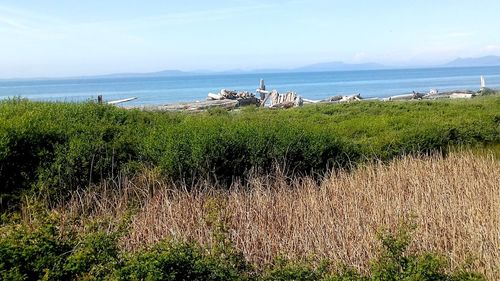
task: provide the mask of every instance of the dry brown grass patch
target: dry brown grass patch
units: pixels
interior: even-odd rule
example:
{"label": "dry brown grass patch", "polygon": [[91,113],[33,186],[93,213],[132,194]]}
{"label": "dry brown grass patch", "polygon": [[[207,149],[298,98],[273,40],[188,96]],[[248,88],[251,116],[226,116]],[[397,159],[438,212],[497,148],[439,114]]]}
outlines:
{"label": "dry brown grass patch", "polygon": [[[132,218],[129,234],[123,239],[122,244],[125,249],[132,250],[169,238],[194,241],[210,246],[213,242],[213,226],[207,218],[215,215],[226,224],[229,235],[236,247],[250,260],[261,265],[271,262],[276,256],[328,258],[364,269],[368,268],[368,260],[375,256],[378,246],[375,236],[382,227],[395,228],[401,221],[412,220],[417,226],[412,249],[446,254],[453,268],[472,258],[474,266],[493,280],[500,277],[500,163],[491,157],[477,157],[467,153],[457,153],[445,158],[435,157],[425,158],[405,157],[387,165],[377,164],[368,165],[350,173],[341,173],[318,183],[310,179],[302,179],[290,182],[280,177],[256,177],[246,186],[235,186],[229,191],[222,192],[207,188],[199,188],[206,191],[186,192],[160,180],[156,175],[142,175],[138,179],[121,181],[119,190],[104,183],[100,192],[87,192],[75,197],[62,211],[69,217],[76,217],[84,213],[88,217],[97,218],[105,215],[115,219],[119,218],[134,204],[136,211]],[[216,201],[217,211],[212,207]]]}

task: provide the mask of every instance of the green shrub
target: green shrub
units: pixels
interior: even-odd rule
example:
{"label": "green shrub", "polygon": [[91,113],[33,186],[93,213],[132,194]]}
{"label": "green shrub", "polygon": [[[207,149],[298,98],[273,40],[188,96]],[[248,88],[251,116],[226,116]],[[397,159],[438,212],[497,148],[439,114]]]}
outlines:
{"label": "green shrub", "polygon": [[469,271],[460,271],[452,273],[447,273],[447,263],[445,258],[436,254],[428,253],[415,254],[407,252],[411,241],[411,236],[414,226],[404,225],[395,232],[397,233],[384,232],[378,237],[382,245],[382,249],[377,259],[372,263],[371,272],[371,280],[378,281],[406,281],[417,280],[427,281],[471,280],[486,280],[482,275]]}
{"label": "green shrub", "polygon": [[35,229],[31,229],[24,225],[14,225],[1,228],[0,245],[0,280],[68,280],[69,277],[64,270],[65,259],[69,254],[73,246],[71,242],[59,237],[59,230],[56,225],[50,222],[45,222]]}
{"label": "green shrub", "polygon": [[286,260],[278,259],[273,266],[268,269],[264,274],[261,280],[266,281],[278,281],[297,280],[309,281],[323,280],[325,272],[314,267],[314,265],[304,262],[290,261]]}
{"label": "green shrub", "polygon": [[[372,263],[370,272],[365,275],[347,266],[333,267],[328,260],[319,263],[312,261],[278,259],[266,268],[257,270],[237,251],[233,248],[225,233],[220,214],[215,214],[207,219],[213,223],[216,246],[207,248],[197,244],[171,241],[162,242],[136,252],[123,252],[118,245],[118,241],[125,233],[121,231],[109,233],[101,231],[74,233],[58,220],[56,212],[47,213],[42,211],[28,224],[13,221],[0,227],[0,280],[186,280],[264,280],[268,281],[295,280],[360,281],[378,280],[461,281],[485,281],[484,276],[466,268],[450,272],[444,257],[429,253],[416,254],[408,251],[412,229],[403,227],[395,233],[385,232],[380,235],[382,247],[378,256]],[[209,208],[217,206],[217,202],[213,202]]]}
{"label": "green shrub", "polygon": [[234,180],[248,178],[250,170],[268,172],[276,165],[283,166],[287,176],[293,176],[321,174],[332,168],[347,168],[359,162],[375,158],[385,160],[407,153],[428,153],[438,151],[445,153],[449,145],[467,145],[499,143],[500,97],[493,96],[464,101],[370,102],[333,105],[314,105],[288,110],[273,111],[262,109],[246,109],[239,112],[230,112],[214,109],[200,114],[144,112],[91,103],[44,103],[15,100],[0,102],[0,207],[10,207],[28,189],[53,200],[67,196],[70,191],[107,179],[113,178],[124,172],[134,173],[133,167],[154,166],[165,176],[177,182],[191,183],[200,180],[209,179],[228,185]]}
{"label": "green shrub", "polygon": [[117,271],[117,276],[118,280],[149,280],[147,281],[159,280],[248,280],[247,272],[241,272],[236,268],[232,267],[219,257],[213,257],[209,255],[198,246],[193,244],[163,242],[150,249],[131,256],[125,263],[121,269]]}
{"label": "green shrub", "polygon": [[118,265],[119,259],[118,237],[116,233],[112,234],[108,234],[98,230],[97,232],[88,234],[81,238],[73,249],[71,255],[68,256],[65,263],[64,270],[72,276],[76,276],[81,280],[103,280],[112,274]]}

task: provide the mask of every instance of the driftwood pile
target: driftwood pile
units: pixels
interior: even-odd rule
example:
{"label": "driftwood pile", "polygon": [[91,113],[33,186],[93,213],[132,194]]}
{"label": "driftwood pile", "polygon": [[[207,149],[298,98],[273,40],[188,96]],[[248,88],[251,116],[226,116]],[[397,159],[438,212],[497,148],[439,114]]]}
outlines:
{"label": "driftwood pile", "polygon": [[347,103],[359,101],[363,100],[363,99],[360,94],[355,94],[351,95],[347,95],[345,96],[339,95],[330,97],[324,100],[315,100],[303,99],[304,103],[310,104],[319,103]]}
{"label": "driftwood pile", "polygon": [[289,92],[282,94],[275,90],[270,91],[266,91],[265,88],[264,80],[261,80],[259,88],[255,91],[260,94],[260,98],[257,98],[254,93],[243,91],[240,92],[231,90],[223,89],[218,94],[209,93],[206,101],[199,101],[193,102],[172,104],[159,106],[150,106],[132,107],[150,111],[203,111],[212,108],[236,109],[242,106],[252,105],[257,106],[273,108],[289,108],[298,106],[302,106],[304,102],[301,96],[294,92]]}
{"label": "driftwood pile", "polygon": [[398,95],[383,99],[382,100],[386,101],[409,100],[414,100],[429,99],[433,100],[438,99],[470,99],[479,94],[472,91],[456,91],[440,92],[434,89],[427,93],[426,94],[414,92],[412,94]]}
{"label": "driftwood pile", "polygon": [[431,90],[431,92],[430,92],[423,97],[423,99],[448,99],[446,98],[453,99],[470,99],[474,97],[479,94],[476,92],[470,91],[464,90],[466,91],[452,91],[439,93],[437,90]]}
{"label": "driftwood pile", "polygon": [[335,96],[331,97],[327,100],[328,102],[337,103],[341,103],[357,101],[361,101],[362,99],[361,95],[359,94],[352,94],[354,95],[342,96]]}
{"label": "driftwood pile", "polygon": [[249,92],[239,92],[230,90],[222,89],[219,94],[217,94],[209,93],[208,96],[207,101],[215,101],[230,100],[237,101],[237,105],[236,106],[259,105],[260,104],[260,100],[256,98],[254,94]]}
{"label": "driftwood pile", "polygon": [[[476,96],[479,96],[483,94],[483,92],[496,92],[486,87],[485,77],[481,76],[480,81],[480,90],[476,92],[468,90],[461,90],[454,91],[440,92],[435,89],[433,89],[427,93],[421,93],[413,91],[412,93],[397,95],[382,99],[374,98],[374,100],[391,101],[419,100],[424,99],[470,99]],[[357,101],[366,100],[373,100],[371,99],[364,99],[358,94],[353,95],[341,96],[340,95],[331,97],[325,100],[312,100],[304,99],[304,103],[340,103]]]}
{"label": "driftwood pile", "polygon": [[276,90],[266,91],[265,81],[261,79],[260,81],[259,88],[255,91],[260,94],[260,98],[257,98],[254,93],[246,92],[247,91],[241,92],[234,91],[232,90],[222,89],[219,94],[208,93],[207,101],[232,100],[238,100],[238,106],[254,105],[258,105],[262,107],[266,106],[272,108],[289,108],[297,106],[302,106],[303,102],[302,98],[295,92],[289,92],[281,94]]}
{"label": "driftwood pile", "polygon": [[198,112],[206,110],[213,108],[223,108],[229,110],[237,108],[239,105],[239,101],[235,100],[212,100],[210,101],[204,101],[190,102],[171,104],[163,105],[145,106],[141,106],[129,107],[132,109],[138,109],[146,111],[181,111]]}
{"label": "driftwood pile", "polygon": [[[216,107],[228,109],[234,109],[242,106],[251,105],[272,108],[288,108],[302,106],[303,104],[328,103],[346,103],[370,100],[395,101],[430,99],[469,99],[479,95],[486,94],[497,91],[486,88],[484,77],[481,76],[481,83],[479,92],[469,91],[456,91],[440,92],[437,90],[432,90],[427,93],[412,92],[407,94],[397,95],[382,99],[376,98],[365,99],[359,94],[333,96],[324,100],[311,100],[303,98],[295,92],[288,92],[281,94],[276,90],[267,91],[264,80],[261,80],[259,87],[256,91],[261,97],[257,97],[254,93],[244,91],[240,92],[224,89],[217,94],[209,93],[206,101],[174,104],[159,106],[153,106],[131,107],[145,110],[164,111],[201,111]],[[109,102],[112,104],[129,101],[136,98],[131,98],[117,101]]]}
{"label": "driftwood pile", "polygon": [[289,92],[282,94],[275,90],[270,92],[263,90],[257,90],[261,95],[261,106],[267,106],[271,108],[288,108],[302,106],[304,102],[301,96],[300,96],[295,92]]}
{"label": "driftwood pile", "polygon": [[229,99],[233,100],[246,99],[255,98],[255,94],[248,92],[239,92],[230,90],[222,89],[219,94],[217,94],[209,93],[208,96],[207,100],[220,100]]}

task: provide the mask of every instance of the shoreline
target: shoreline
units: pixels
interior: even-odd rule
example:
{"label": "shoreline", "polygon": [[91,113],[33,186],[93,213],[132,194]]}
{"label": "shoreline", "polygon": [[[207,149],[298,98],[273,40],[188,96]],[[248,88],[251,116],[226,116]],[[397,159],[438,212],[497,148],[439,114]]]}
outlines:
{"label": "shoreline", "polygon": [[[231,110],[249,106],[255,106],[263,108],[278,109],[287,109],[293,107],[300,107],[304,105],[319,104],[337,104],[357,102],[376,101],[388,102],[393,101],[407,101],[430,100],[455,99],[470,99],[481,96],[496,95],[500,94],[500,89],[495,89],[485,88],[478,91],[467,90],[439,92],[433,89],[428,93],[422,93],[416,92],[392,96],[385,98],[363,98],[360,93],[346,96],[335,96],[320,100],[311,100],[300,96],[293,92],[289,92],[282,95],[288,95],[293,94],[292,100],[287,100],[279,99],[280,94],[276,92],[279,97],[275,99],[280,101],[269,104],[265,104],[269,97],[258,99],[254,94],[249,98],[224,98],[216,99],[210,98],[211,92],[208,99],[204,101],[184,102],[155,105],[129,106],[120,106],[123,108],[131,110],[136,109],[147,111],[189,111],[194,112],[203,111],[214,108],[219,108]],[[224,88],[221,92],[226,91]],[[258,88],[257,92],[261,91]]]}
{"label": "shoreline", "polygon": [[206,99],[206,94],[222,88],[253,92],[259,79],[264,78],[272,86],[281,92],[291,90],[296,92],[308,99],[319,100],[338,95],[348,95],[360,92],[364,98],[383,98],[408,93],[414,90],[418,92],[426,92],[435,87],[443,91],[453,91],[479,88],[479,76],[484,74],[490,88],[500,88],[500,67],[482,70],[474,68],[438,70],[393,70],[389,72],[371,71],[345,72],[347,71],[327,72],[267,74],[218,75],[191,77],[148,77],[113,79],[58,80],[42,81],[0,81],[0,99],[22,96],[32,100],[74,102],[87,101],[91,99],[96,99],[98,95],[103,95],[108,100],[116,100],[134,97],[140,98],[128,104],[136,106],[157,106],[175,103],[201,101]]}

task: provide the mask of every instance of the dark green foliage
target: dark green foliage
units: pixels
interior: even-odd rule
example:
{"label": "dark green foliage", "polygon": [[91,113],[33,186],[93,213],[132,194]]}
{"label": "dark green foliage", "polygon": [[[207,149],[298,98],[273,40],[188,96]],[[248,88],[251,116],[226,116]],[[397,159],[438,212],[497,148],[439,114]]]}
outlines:
{"label": "dark green foliage", "polygon": [[102,280],[111,274],[118,264],[119,251],[118,246],[117,234],[108,234],[98,230],[97,232],[88,234],[79,239],[78,243],[74,247],[70,256],[68,256],[64,266],[64,270],[73,276],[86,280]]}
{"label": "dark green foliage", "polygon": [[430,253],[423,253],[419,255],[407,252],[411,241],[411,233],[415,227],[404,225],[394,234],[389,232],[382,233],[379,237],[382,245],[382,249],[377,259],[372,263],[371,272],[371,280],[378,281],[443,281],[460,280],[464,281],[469,280],[486,280],[482,275],[468,271],[461,271],[450,274],[446,273],[447,263],[444,257]]}
{"label": "dark green foliage", "polygon": [[180,280],[248,280],[248,272],[242,271],[232,266],[221,256],[213,256],[209,254],[197,245],[182,243],[160,243],[152,249],[143,251],[128,258],[123,267],[117,271],[117,276],[118,280],[150,280],[148,281],[161,280],[169,281]]}
{"label": "dark green foliage", "polygon": [[64,267],[65,259],[69,254],[72,248],[71,242],[59,237],[59,230],[56,225],[50,222],[45,222],[35,229],[31,229],[24,225],[15,225],[1,228],[2,233],[0,237],[0,280],[66,280],[69,276],[65,274]]}
{"label": "dark green foliage", "polygon": [[5,208],[25,190],[30,190],[54,199],[67,196],[68,192],[102,180],[112,178],[125,171],[130,172],[140,166],[153,166],[174,181],[190,183],[197,180],[209,179],[228,184],[237,179],[245,179],[251,170],[269,171],[276,165],[282,165],[288,176],[319,174],[333,168],[345,168],[365,160],[375,158],[385,160],[406,153],[446,152],[449,145],[468,145],[499,143],[500,97],[495,96],[463,101],[377,102],[331,105],[314,105],[296,109],[275,111],[250,108],[235,113],[215,109],[201,114],[141,112],[92,103],[75,104],[59,103],[41,103],[18,100],[0,102],[0,205]]}
{"label": "dark green foliage", "polygon": [[443,257],[428,253],[417,254],[408,252],[410,233],[404,227],[395,234],[387,232],[380,236],[382,248],[369,273],[364,275],[352,268],[343,266],[336,268],[328,261],[320,262],[279,259],[273,264],[261,269],[250,265],[239,252],[229,245],[230,241],[221,230],[214,234],[217,246],[209,248],[205,248],[197,244],[180,242],[161,242],[151,247],[132,253],[123,252],[118,245],[119,238],[125,233],[121,231],[108,233],[101,231],[74,233],[57,218],[57,213],[44,214],[40,212],[40,218],[32,218],[30,224],[11,222],[0,226],[0,280],[193,280],[263,280],[267,281],[304,280],[347,281],[391,280],[420,281],[485,281],[483,276],[470,270],[462,269],[450,273]]}
{"label": "dark green foliage", "polygon": [[294,280],[313,281],[320,280],[324,279],[325,272],[320,269],[315,268],[314,266],[308,263],[304,262],[298,262],[283,260],[278,259],[272,267],[266,272],[262,278],[263,281],[281,281]]}

